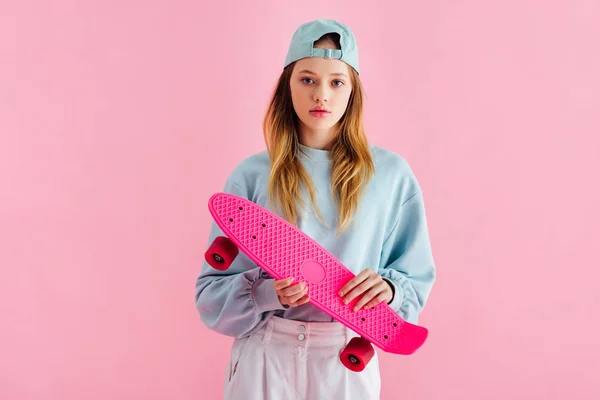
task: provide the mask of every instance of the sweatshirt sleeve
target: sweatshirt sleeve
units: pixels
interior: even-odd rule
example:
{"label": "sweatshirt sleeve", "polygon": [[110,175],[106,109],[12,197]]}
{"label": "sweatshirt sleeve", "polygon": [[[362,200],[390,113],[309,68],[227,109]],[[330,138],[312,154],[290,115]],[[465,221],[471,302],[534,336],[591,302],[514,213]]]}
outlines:
{"label": "sweatshirt sleeve", "polygon": [[[208,328],[225,335],[240,338],[248,335],[253,331],[261,326],[278,310],[284,309],[279,300],[274,287],[274,279],[258,266],[240,250],[227,271],[220,271],[213,268],[204,260],[204,252],[217,236],[224,236],[223,232],[213,220],[206,249],[202,250],[203,264],[200,273],[196,281],[196,307],[202,321]],[[233,194],[247,198],[247,191],[228,178],[223,192]]]}
{"label": "sweatshirt sleeve", "polygon": [[389,304],[404,320],[416,324],[418,323],[418,317],[425,305],[435,280],[436,271],[430,243],[422,191],[420,190],[409,197],[401,206],[398,220],[383,245],[382,251],[381,264],[378,271],[384,279],[391,283],[394,293],[393,298]]}

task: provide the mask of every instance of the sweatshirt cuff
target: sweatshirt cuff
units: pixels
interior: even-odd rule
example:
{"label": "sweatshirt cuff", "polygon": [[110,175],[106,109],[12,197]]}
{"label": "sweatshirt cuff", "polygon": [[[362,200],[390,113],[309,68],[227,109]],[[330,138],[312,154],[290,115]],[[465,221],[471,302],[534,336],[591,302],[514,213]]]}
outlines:
{"label": "sweatshirt cuff", "polygon": [[257,312],[260,313],[278,310],[282,310],[287,309],[281,303],[274,288],[274,283],[275,279],[259,279],[255,281],[252,287],[252,298]]}
{"label": "sweatshirt cuff", "polygon": [[403,293],[399,285],[394,281],[390,279],[383,277],[384,280],[390,284],[393,290],[393,297],[391,301],[387,304],[397,313],[399,313],[401,305],[402,305],[403,297]]}

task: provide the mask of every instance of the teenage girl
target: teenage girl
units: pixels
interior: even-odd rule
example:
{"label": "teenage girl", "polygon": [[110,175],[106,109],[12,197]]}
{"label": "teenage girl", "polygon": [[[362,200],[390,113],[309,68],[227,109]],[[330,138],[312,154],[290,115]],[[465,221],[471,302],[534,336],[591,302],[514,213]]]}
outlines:
{"label": "teenage girl", "polygon": [[[435,267],[430,244],[422,190],[407,161],[396,153],[368,143],[363,127],[363,91],[359,77],[358,50],[354,34],[347,26],[335,20],[319,19],[301,25],[293,35],[282,73],[272,96],[263,125],[266,150],[245,158],[227,178],[223,191],[241,196],[275,212],[297,226],[330,252],[357,275],[338,293],[346,303],[358,298],[356,308],[370,308],[381,302],[387,302],[404,320],[415,323],[427,300],[435,279]],[[196,306],[203,323],[215,331],[235,338],[224,382],[224,398],[240,400],[335,399],[379,400],[381,384],[377,352],[362,372],[351,371],[341,363],[339,355],[351,338],[357,335],[309,303],[307,288],[288,279],[275,280],[241,252],[226,271],[215,270],[205,261],[196,283]],[[213,221],[208,244],[223,233]]]}

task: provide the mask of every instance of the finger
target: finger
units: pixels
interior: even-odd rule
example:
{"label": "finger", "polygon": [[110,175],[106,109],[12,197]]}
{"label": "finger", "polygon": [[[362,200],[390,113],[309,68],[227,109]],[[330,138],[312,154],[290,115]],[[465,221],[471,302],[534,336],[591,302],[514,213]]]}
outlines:
{"label": "finger", "polygon": [[386,302],[387,303],[392,299],[393,295],[393,294],[389,289],[388,287],[384,287],[383,289],[377,297],[370,301],[372,302],[369,303],[375,303],[370,305],[371,308],[382,302]]}
{"label": "finger", "polygon": [[296,301],[306,294],[308,291],[308,289],[306,287],[298,292],[288,296],[282,296],[285,298],[288,303],[292,303]]}
{"label": "finger", "polygon": [[369,278],[371,270],[367,269],[366,269],[362,271],[348,282],[342,289],[340,295],[342,296]]}
{"label": "finger", "polygon": [[306,303],[310,300],[310,296],[307,294],[304,295],[304,296],[297,301],[289,305],[295,307]]}
{"label": "finger", "polygon": [[307,303],[310,301],[310,297],[307,293],[306,295],[301,298],[301,299],[294,303],[295,308],[296,307]]}
{"label": "finger", "polygon": [[274,286],[277,288],[281,288],[285,287],[290,284],[293,279],[292,277],[287,277],[289,278],[279,279],[280,280],[276,279],[274,282]]}
{"label": "finger", "polygon": [[275,280],[274,285],[275,289],[278,290],[282,289],[288,286],[293,282],[293,278],[291,277],[288,278],[280,280]]}
{"label": "finger", "polygon": [[296,284],[280,290],[280,295],[282,295],[288,297],[294,295],[295,295],[301,292],[306,288],[306,284],[304,282],[300,282]]}
{"label": "finger", "polygon": [[378,295],[366,304],[363,308],[365,309],[372,308],[383,301],[389,302],[392,298],[392,294],[387,282],[384,281],[377,287],[380,288]]}
{"label": "finger", "polygon": [[353,311],[357,311],[368,303],[374,298],[380,294],[384,291],[384,287],[382,285],[376,284],[363,294],[363,295],[355,305],[353,309]]}
{"label": "finger", "polygon": [[370,271],[372,270],[366,269],[360,272],[360,273],[345,284],[343,288],[339,291],[338,295],[342,297],[357,285],[361,283],[365,280],[370,276]]}
{"label": "finger", "polygon": [[380,293],[377,291],[377,287],[372,287],[361,296],[361,297],[356,303],[353,308],[353,311],[356,312],[369,302]]}
{"label": "finger", "polygon": [[385,292],[382,292],[380,293],[368,303],[366,304],[364,308],[367,309],[373,308],[374,307],[380,303],[387,300],[386,299],[387,296]]}
{"label": "finger", "polygon": [[361,294],[365,292],[378,283],[379,279],[375,276],[365,281],[359,285],[350,292],[344,297],[344,304],[348,304]]}
{"label": "finger", "polygon": [[294,303],[298,301],[300,299],[307,294],[307,290],[305,289],[300,292],[291,296],[289,296],[286,298],[288,303]]}

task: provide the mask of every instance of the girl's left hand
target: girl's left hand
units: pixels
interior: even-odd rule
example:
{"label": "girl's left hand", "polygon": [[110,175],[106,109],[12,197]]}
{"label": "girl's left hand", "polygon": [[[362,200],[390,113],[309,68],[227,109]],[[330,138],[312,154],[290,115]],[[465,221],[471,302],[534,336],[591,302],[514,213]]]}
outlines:
{"label": "girl's left hand", "polygon": [[343,298],[344,304],[348,304],[359,295],[363,294],[362,298],[354,306],[353,311],[358,311],[363,305],[365,309],[371,308],[383,301],[390,302],[393,297],[393,290],[389,283],[382,278],[380,274],[370,269],[365,269],[347,283],[340,291],[338,295]]}

